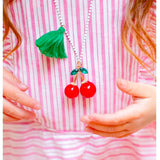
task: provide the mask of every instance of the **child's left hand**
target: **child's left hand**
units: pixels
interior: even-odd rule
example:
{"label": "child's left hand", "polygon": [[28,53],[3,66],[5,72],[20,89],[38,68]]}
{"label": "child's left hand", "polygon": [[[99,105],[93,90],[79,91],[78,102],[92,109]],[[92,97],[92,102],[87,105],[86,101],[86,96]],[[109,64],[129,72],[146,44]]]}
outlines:
{"label": "child's left hand", "polygon": [[113,114],[94,114],[82,117],[81,120],[83,122],[87,125],[85,129],[86,131],[105,137],[114,137],[121,138],[129,135],[143,128],[152,122],[156,120],[156,87],[149,85],[138,83],[131,82],[123,80],[118,80],[117,83],[118,88],[122,91],[130,95],[132,95],[133,101],[133,103],[124,109],[117,112]]}

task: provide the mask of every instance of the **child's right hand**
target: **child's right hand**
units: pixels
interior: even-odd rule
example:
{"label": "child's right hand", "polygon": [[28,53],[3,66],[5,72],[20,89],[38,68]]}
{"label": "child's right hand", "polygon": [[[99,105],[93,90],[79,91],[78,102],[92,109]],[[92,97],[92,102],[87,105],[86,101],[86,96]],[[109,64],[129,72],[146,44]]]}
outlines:
{"label": "child's right hand", "polygon": [[26,85],[22,84],[20,80],[19,80],[11,73],[4,68],[3,69],[3,121],[6,122],[16,121],[18,120],[25,119],[30,120],[35,118],[36,117],[34,112],[29,111],[19,107],[12,103],[12,102],[16,102],[26,106],[37,110],[40,109],[40,103],[36,100],[32,98],[24,92],[29,88]]}

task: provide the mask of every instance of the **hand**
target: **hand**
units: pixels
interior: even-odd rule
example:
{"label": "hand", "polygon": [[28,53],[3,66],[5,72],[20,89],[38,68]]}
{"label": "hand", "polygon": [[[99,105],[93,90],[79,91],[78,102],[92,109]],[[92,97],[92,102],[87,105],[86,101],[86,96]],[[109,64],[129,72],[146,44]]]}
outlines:
{"label": "hand", "polygon": [[124,109],[117,112],[113,114],[94,114],[81,117],[81,121],[87,124],[85,130],[92,133],[105,137],[115,137],[119,138],[127,136],[143,128],[152,122],[156,120],[156,88],[153,86],[148,85],[144,84],[131,82],[124,80],[118,80],[117,83],[118,88],[122,91],[130,95],[132,95],[133,101],[133,103]]}
{"label": "hand", "polygon": [[18,120],[25,119],[29,120],[30,119],[34,119],[35,117],[35,113],[26,110],[15,105],[14,102],[17,102],[28,107],[32,108],[37,110],[40,109],[40,103],[36,100],[27,95],[25,92],[28,88],[27,86],[22,83],[11,73],[4,68],[3,69],[3,121],[6,122],[16,121]]}

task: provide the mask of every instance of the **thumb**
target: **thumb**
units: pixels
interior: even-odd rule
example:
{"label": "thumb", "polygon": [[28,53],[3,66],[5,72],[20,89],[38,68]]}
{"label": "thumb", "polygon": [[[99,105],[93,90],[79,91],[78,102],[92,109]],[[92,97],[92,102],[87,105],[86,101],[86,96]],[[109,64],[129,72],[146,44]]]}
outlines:
{"label": "thumb", "polygon": [[132,104],[127,107],[127,108],[120,110],[115,113],[111,114],[100,114],[96,113],[86,116],[81,117],[81,121],[86,123],[87,121],[87,123],[94,122],[98,124],[105,125],[118,125],[123,124],[130,121],[134,119],[136,119],[140,117],[140,113],[137,111],[136,106],[138,105],[134,104]]}
{"label": "thumb", "polygon": [[117,81],[117,85],[120,90],[130,95],[141,98],[147,98],[152,96],[154,91],[154,86],[149,85],[141,83],[137,83],[121,79],[118,79]]}

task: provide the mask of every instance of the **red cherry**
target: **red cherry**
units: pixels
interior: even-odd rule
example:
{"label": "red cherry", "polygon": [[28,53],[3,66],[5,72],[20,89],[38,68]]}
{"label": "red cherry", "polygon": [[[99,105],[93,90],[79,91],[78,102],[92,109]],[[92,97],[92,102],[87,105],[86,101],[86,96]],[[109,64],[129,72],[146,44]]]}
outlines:
{"label": "red cherry", "polygon": [[93,96],[96,92],[96,87],[95,86],[92,82],[86,81],[88,82],[83,83],[80,88],[80,92],[84,97],[89,98]]}
{"label": "red cherry", "polygon": [[79,94],[79,89],[77,85],[70,84],[66,86],[65,91],[65,95],[69,98],[74,98],[78,96]]}

